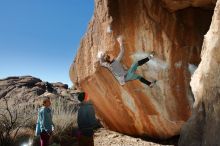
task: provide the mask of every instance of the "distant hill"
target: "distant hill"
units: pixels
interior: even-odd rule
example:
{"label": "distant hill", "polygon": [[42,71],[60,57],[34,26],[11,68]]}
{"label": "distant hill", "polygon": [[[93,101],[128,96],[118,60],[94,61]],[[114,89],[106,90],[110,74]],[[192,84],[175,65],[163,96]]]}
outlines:
{"label": "distant hill", "polygon": [[41,79],[31,76],[12,76],[14,77],[9,77],[2,79],[0,79],[0,98],[1,104],[3,98],[7,99],[9,102],[9,106],[19,105],[20,107],[25,108],[30,107],[36,110],[40,105],[40,101],[41,97],[50,95],[48,96],[50,96],[53,102],[54,99],[54,105],[58,105],[58,101],[60,105],[60,103],[61,99],[64,106],[66,108],[76,108],[76,106],[75,106],[78,102],[74,97],[74,96],[70,94],[71,89],[69,89],[67,84],[64,84],[60,82],[55,83],[51,83],[43,81]]}

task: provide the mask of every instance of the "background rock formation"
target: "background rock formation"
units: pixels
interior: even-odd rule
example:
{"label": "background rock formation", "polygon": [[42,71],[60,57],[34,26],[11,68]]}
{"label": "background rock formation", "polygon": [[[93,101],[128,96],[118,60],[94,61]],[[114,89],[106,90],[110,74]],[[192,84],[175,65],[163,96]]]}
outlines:
{"label": "background rock formation", "polygon": [[[57,83],[53,83],[45,82],[37,78],[30,76],[17,76],[13,77],[9,77],[4,79],[0,79],[0,105],[4,104],[3,98],[7,98],[10,107],[18,106],[17,110],[21,111],[23,110],[29,112],[37,112],[38,107],[41,106],[40,103],[40,97],[44,96],[50,92],[50,96],[53,101],[54,98],[58,102],[65,104],[66,109],[67,108],[71,108],[77,110],[77,108],[76,104],[78,103],[77,100],[72,97],[70,93],[70,89],[68,89],[68,85],[59,82]],[[67,101],[69,102],[64,103],[62,102]]]}
{"label": "background rock formation", "polygon": [[215,7],[214,14],[212,18],[212,22],[209,30],[207,34],[205,35],[204,40],[203,47],[201,55],[202,60],[198,68],[192,78],[191,84],[193,92],[195,96],[195,101],[194,106],[195,108],[192,116],[187,123],[183,128],[181,132],[181,138],[179,144],[181,146],[196,146],[194,145],[203,146],[215,146],[220,145],[219,134],[220,136],[220,115],[219,117],[220,109],[220,99],[219,101],[220,93],[219,89],[220,85],[220,78],[219,76],[220,70],[219,66],[220,62],[220,7],[220,1],[218,0]]}
{"label": "background rock formation", "polygon": [[[82,41],[76,57],[70,69],[70,77],[73,82],[80,85],[89,94],[91,99],[95,105],[98,116],[101,118],[106,127],[126,134],[143,136],[144,135],[160,138],[168,138],[178,134],[183,123],[188,119],[191,114],[191,107],[194,100],[189,84],[191,76],[200,61],[200,53],[203,40],[203,36],[208,30],[210,25],[213,12],[211,9],[214,7],[215,1],[207,0],[191,0],[187,1],[165,0],[95,0],[95,6],[94,15],[89,25],[87,33]],[[98,51],[106,51],[116,57],[120,49],[115,39],[119,35],[123,35],[125,40],[125,54],[121,62],[128,68],[134,62],[147,56],[150,51],[156,51],[156,57],[145,65],[138,69],[138,73],[150,80],[157,79],[158,83],[154,88],[150,89],[138,81],[132,81],[123,86],[118,83],[107,69],[100,67],[97,57]]]}

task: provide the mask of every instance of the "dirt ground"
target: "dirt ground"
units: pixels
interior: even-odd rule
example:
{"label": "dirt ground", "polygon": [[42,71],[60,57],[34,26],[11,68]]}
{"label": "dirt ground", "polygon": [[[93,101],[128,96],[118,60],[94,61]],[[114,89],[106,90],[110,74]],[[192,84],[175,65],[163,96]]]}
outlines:
{"label": "dirt ground", "polygon": [[[174,144],[169,145],[165,144],[159,144],[151,142],[146,141],[139,138],[135,138],[125,135],[102,128],[97,131],[96,132],[94,138],[94,145],[97,146],[159,146],[163,145],[170,146],[174,146]],[[177,140],[172,140],[171,144],[172,143],[176,143]],[[161,142],[159,143],[163,143],[165,142]],[[168,141],[167,143],[169,143]]]}

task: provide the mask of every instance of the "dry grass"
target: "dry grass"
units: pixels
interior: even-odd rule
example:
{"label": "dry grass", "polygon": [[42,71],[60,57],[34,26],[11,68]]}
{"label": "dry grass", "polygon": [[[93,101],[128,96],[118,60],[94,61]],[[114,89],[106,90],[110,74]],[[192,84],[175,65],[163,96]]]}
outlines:
{"label": "dry grass", "polygon": [[60,97],[54,101],[52,101],[52,106],[53,116],[53,120],[55,127],[55,129],[53,133],[53,141],[57,143],[62,143],[65,141],[70,140],[68,141],[74,140],[73,137],[72,132],[73,128],[77,127],[77,115],[76,113],[77,105],[71,105],[61,97]]}
{"label": "dry grass", "polygon": [[73,126],[77,126],[77,115],[76,113],[78,105],[77,104],[73,105],[68,103],[63,97],[59,97],[59,98],[53,101],[52,100],[52,105],[53,117],[53,121],[55,125],[56,126],[63,129],[64,127]]}

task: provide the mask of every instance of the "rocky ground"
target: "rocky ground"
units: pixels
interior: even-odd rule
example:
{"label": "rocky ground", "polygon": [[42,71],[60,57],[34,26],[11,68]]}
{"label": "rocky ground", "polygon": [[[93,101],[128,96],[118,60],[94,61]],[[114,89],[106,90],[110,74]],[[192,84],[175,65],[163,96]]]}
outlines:
{"label": "rocky ground", "polygon": [[[165,145],[174,146],[178,139],[174,139],[176,138],[166,141],[160,141],[159,143],[146,141],[140,138],[136,138],[129,136],[125,135],[102,128],[96,131],[98,132],[95,133],[94,140],[95,146],[158,146]],[[173,143],[171,144],[166,144],[168,143]]]}

